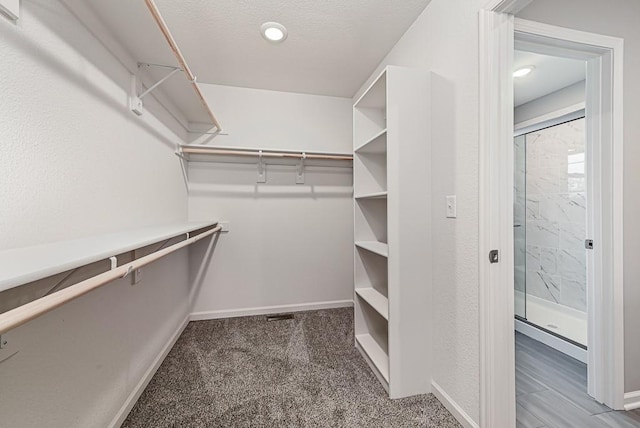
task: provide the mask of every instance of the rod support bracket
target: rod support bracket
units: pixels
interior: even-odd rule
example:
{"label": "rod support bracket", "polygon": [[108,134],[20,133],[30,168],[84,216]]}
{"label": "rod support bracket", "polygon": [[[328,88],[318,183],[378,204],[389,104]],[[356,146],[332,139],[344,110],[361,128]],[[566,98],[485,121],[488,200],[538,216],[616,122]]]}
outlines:
{"label": "rod support bracket", "polygon": [[8,343],[6,339],[1,335],[0,336],[0,349],[3,349]]}
{"label": "rod support bracket", "polygon": [[125,278],[130,275],[133,270],[133,267],[131,266],[129,266],[127,270],[121,277],[121,279]]}
{"label": "rod support bracket", "polygon": [[[144,105],[142,99],[175,74],[184,70],[180,68],[167,66],[163,66],[166,68],[170,68],[172,70],[161,79],[138,95],[138,77],[134,74],[131,75],[129,106],[130,110],[137,115],[140,116],[144,113],[143,107]],[[158,66],[154,64],[148,64],[138,63],[138,67],[143,65],[150,66]]]}
{"label": "rod support bracket", "polygon": [[296,177],[296,184],[304,184],[305,182],[305,166],[306,154],[307,153],[303,152],[298,162],[298,165]]}
{"label": "rod support bracket", "polygon": [[266,166],[264,162],[263,155],[263,151],[259,149],[258,164],[258,168],[257,183],[266,183]]}

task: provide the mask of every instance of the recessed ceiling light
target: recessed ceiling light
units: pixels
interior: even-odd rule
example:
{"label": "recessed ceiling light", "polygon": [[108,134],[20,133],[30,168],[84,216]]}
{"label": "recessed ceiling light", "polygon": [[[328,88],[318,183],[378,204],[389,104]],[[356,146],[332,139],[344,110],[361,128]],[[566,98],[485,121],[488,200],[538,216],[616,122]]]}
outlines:
{"label": "recessed ceiling light", "polygon": [[287,31],[285,27],[281,24],[274,22],[267,22],[261,25],[261,32],[264,38],[269,41],[275,43],[280,43],[284,41],[287,37]]}
{"label": "recessed ceiling light", "polygon": [[520,68],[515,71],[514,70],[513,77],[522,77],[527,75],[532,72],[535,68],[534,66],[526,66],[521,68]]}

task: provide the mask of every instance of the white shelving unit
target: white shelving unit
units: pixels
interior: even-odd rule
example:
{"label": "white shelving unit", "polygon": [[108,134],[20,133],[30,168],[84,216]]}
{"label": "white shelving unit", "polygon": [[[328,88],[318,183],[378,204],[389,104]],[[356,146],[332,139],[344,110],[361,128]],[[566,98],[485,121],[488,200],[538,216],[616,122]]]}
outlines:
{"label": "white shelving unit", "polygon": [[429,251],[430,131],[430,74],[424,71],[399,67],[387,67],[354,105],[354,221],[355,243],[355,344],[392,399],[430,392],[429,325],[430,255]]}

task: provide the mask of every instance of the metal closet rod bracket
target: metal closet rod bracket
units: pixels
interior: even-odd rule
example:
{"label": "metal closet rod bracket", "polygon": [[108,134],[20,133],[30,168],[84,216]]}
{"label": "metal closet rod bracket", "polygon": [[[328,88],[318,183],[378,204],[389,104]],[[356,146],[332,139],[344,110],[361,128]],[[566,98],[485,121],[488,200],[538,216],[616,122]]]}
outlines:
{"label": "metal closet rod bracket", "polygon": [[[138,116],[142,115],[144,111],[143,108],[144,105],[142,99],[174,75],[185,70],[179,67],[178,67],[149,63],[138,63],[138,68],[145,67],[167,68],[171,70],[168,74],[138,95],[138,77],[134,74],[131,75],[131,81],[129,103],[130,110]],[[192,83],[196,81],[196,76],[194,76]]]}

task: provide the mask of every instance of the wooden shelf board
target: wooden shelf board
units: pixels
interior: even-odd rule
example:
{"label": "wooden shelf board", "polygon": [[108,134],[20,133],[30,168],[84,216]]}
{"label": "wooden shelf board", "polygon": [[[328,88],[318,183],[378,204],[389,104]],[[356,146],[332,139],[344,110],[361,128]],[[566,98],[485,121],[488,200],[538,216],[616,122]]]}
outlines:
{"label": "wooden shelf board", "polygon": [[188,222],[137,229],[116,233],[100,235],[33,246],[0,251],[0,292],[5,290],[44,278],[136,249],[204,228],[215,225],[215,221],[207,222]]}
{"label": "wooden shelf board", "polygon": [[388,257],[388,244],[375,241],[358,241],[354,243],[358,247],[379,255],[384,257]]}
{"label": "wooden shelf board", "polygon": [[389,383],[389,359],[387,354],[369,334],[362,334],[360,335],[356,335],[357,342],[367,355],[385,381]]}
{"label": "wooden shelf board", "polygon": [[385,128],[361,145],[355,149],[355,153],[360,154],[386,154],[387,129]]}
{"label": "wooden shelf board", "polygon": [[382,294],[374,288],[359,288],[355,290],[356,294],[362,298],[366,302],[374,309],[384,318],[388,321],[388,299]]}

